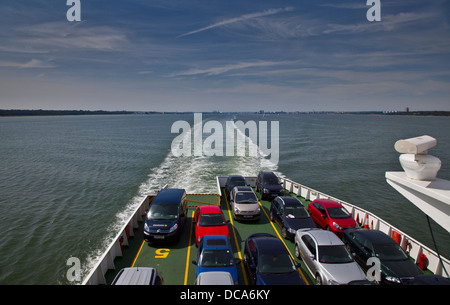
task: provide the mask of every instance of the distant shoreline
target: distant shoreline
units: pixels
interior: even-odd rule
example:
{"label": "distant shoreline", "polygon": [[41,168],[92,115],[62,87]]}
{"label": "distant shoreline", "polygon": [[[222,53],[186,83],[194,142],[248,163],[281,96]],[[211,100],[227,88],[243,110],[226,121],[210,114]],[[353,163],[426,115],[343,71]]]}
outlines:
{"label": "distant shoreline", "polygon": [[[0,117],[11,116],[54,116],[77,115],[117,115],[148,114],[188,114],[193,113],[196,111],[188,112],[182,112],[184,111],[176,112],[154,111],[116,111],[94,110],[44,110],[40,109],[36,110],[6,109],[0,109]],[[338,114],[361,115],[385,115],[418,116],[450,116],[450,111],[391,111],[387,112],[383,111],[313,111],[307,112],[295,111],[291,112],[281,111],[267,112],[263,111],[251,112],[224,112],[212,111],[202,113],[212,113],[216,114],[223,113],[245,113],[268,114]]]}

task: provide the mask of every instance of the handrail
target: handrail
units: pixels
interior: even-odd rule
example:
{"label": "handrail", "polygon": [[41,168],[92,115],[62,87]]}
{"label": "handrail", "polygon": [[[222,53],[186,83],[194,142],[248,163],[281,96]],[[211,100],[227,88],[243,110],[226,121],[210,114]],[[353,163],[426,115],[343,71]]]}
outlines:
{"label": "handrail", "polygon": [[283,178],[279,178],[283,183],[284,189],[288,190],[288,191],[311,201],[321,198],[330,199],[341,203],[352,215],[355,220],[363,227],[381,231],[394,238],[400,245],[404,249],[408,252],[410,256],[416,263],[420,261],[424,254],[428,261],[428,270],[437,275],[448,277],[444,272],[443,264],[445,265],[445,269],[450,270],[450,260],[441,256],[442,264],[436,252],[395,227],[372,213],[366,210],[349,203],[295,182],[289,179]]}
{"label": "handrail", "polygon": [[83,281],[82,285],[106,285],[105,274],[110,269],[115,269],[114,262],[115,258],[123,255],[122,251],[122,247],[128,245],[128,238],[134,235],[133,229],[138,228],[138,222],[142,221],[145,214],[149,207],[150,199],[157,195],[154,194],[148,195],[143,199],[141,203],[135,210],[126,223],[124,224],[111,243]]}

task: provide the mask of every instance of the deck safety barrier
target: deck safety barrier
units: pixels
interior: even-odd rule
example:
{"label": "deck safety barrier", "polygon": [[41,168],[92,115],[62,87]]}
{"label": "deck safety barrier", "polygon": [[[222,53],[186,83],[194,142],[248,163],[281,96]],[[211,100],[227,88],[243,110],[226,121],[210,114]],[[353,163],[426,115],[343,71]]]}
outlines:
{"label": "deck safety barrier", "polygon": [[311,201],[321,198],[330,199],[341,203],[352,215],[355,220],[363,227],[370,229],[379,230],[390,236],[399,243],[401,247],[407,251],[412,259],[417,263],[425,255],[428,261],[427,269],[433,273],[441,276],[448,277],[444,270],[442,263],[445,265],[445,270],[450,271],[450,261],[447,259],[441,256],[442,264],[437,253],[433,250],[419,242],[382,219],[368,211],[349,203],[295,182],[285,178],[280,178],[285,190]]}

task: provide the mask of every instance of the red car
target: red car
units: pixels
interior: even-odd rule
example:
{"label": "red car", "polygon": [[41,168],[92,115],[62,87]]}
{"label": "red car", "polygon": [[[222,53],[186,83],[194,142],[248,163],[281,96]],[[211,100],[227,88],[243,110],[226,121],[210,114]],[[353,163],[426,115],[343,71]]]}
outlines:
{"label": "red car", "polygon": [[338,236],[342,236],[344,230],[350,228],[354,228],[359,227],[357,223],[353,218],[351,214],[339,203],[335,201],[327,199],[316,199],[308,205],[308,212],[310,213],[311,217],[317,225],[324,229],[330,230],[337,234]]}
{"label": "red car", "polygon": [[195,238],[197,247],[201,239],[205,235],[225,235],[229,237],[228,221],[226,221],[224,216],[219,206],[200,206],[196,208],[194,216],[195,230]]}

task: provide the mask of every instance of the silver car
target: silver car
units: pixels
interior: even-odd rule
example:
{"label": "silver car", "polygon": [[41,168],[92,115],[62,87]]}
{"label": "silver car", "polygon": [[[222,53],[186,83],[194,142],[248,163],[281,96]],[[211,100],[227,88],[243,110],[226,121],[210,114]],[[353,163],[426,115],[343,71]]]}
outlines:
{"label": "silver car", "polygon": [[260,208],[258,200],[252,188],[245,186],[237,186],[232,189],[230,195],[230,199],[231,209],[233,213],[233,218],[240,220],[255,220],[259,219],[260,215]]}
{"label": "silver car", "polygon": [[353,281],[366,281],[367,279],[365,274],[347,250],[343,242],[332,232],[320,229],[306,229],[298,229],[295,236],[295,253],[297,257],[302,259],[304,263],[310,272],[315,277],[317,285],[338,285],[347,284]]}
{"label": "silver car", "polygon": [[195,281],[194,285],[234,285],[234,281],[232,276],[229,272],[221,271],[210,271],[206,272],[203,272],[199,274]]}

